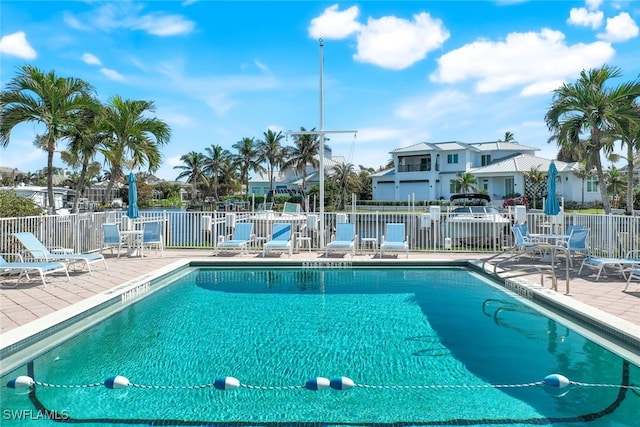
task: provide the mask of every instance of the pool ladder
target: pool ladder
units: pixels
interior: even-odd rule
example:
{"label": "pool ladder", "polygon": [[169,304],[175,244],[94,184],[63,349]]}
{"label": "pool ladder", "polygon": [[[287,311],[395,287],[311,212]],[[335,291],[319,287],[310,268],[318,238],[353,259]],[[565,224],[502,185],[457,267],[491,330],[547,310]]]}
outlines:
{"label": "pool ladder", "polygon": [[[504,279],[500,274],[509,271],[505,269],[498,271],[498,267],[503,263],[512,260],[517,259],[523,256],[534,252],[551,251],[552,261],[549,266],[535,266],[535,271],[540,273],[540,285],[544,288],[544,280],[545,274],[548,274],[552,282],[552,289],[558,292],[558,280],[555,262],[557,251],[564,252],[566,265],[565,267],[566,275],[565,281],[566,295],[570,295],[570,254],[568,250],[561,246],[546,244],[536,244],[535,246],[525,247],[515,246],[504,251],[491,256],[483,261],[482,270],[494,275],[499,278]],[[529,272],[523,272],[522,276],[532,274]],[[517,277],[510,274],[509,278]],[[489,267],[493,266],[493,272]],[[491,262],[497,260],[499,262]],[[498,258],[505,257],[502,259]]]}

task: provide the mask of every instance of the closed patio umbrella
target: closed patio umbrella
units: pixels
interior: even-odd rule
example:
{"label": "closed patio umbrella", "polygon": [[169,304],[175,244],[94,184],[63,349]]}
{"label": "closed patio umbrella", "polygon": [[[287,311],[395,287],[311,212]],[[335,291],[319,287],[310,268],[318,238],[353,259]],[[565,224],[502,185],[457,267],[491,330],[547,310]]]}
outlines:
{"label": "closed patio umbrella", "polygon": [[556,179],[558,172],[554,162],[552,161],[549,166],[548,173],[547,193],[547,197],[545,201],[544,210],[544,214],[549,215],[557,215],[560,211],[560,207],[557,199],[556,190]]}
{"label": "closed patio umbrella", "polygon": [[130,219],[134,219],[139,217],[138,201],[137,194],[137,187],[135,175],[131,171],[128,177],[129,190],[128,188],[128,195],[129,201],[127,211],[127,215]]}

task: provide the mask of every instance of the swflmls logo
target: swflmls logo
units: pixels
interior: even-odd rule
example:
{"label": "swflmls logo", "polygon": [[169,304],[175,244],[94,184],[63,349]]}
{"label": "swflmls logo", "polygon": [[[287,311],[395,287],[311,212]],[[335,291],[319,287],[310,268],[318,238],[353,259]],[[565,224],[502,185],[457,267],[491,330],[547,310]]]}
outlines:
{"label": "swflmls logo", "polygon": [[69,414],[67,410],[58,411],[38,410],[31,410],[27,409],[17,410],[12,410],[6,409],[2,411],[3,420],[52,420],[63,421],[69,419]]}

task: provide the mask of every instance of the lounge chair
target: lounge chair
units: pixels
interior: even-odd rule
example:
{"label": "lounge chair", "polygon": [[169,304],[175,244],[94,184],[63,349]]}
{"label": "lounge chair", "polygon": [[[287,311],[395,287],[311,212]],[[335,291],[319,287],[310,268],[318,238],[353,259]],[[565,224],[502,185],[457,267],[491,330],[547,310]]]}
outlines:
{"label": "lounge chair", "polygon": [[96,262],[103,262],[105,269],[109,269],[103,255],[99,253],[66,253],[68,252],[59,253],[51,252],[32,232],[21,232],[19,233],[14,233],[14,235],[24,247],[26,251],[34,260],[45,261],[64,261],[75,264],[77,263],[82,264],[86,267],[90,274],[93,275],[90,265]]}
{"label": "lounge chair", "polygon": [[634,267],[640,266],[640,251],[631,251],[628,252],[624,258],[606,257],[595,257],[589,256],[583,260],[578,275],[580,275],[584,267],[587,267],[597,269],[597,272],[595,280],[597,281],[606,266],[618,267],[624,279],[627,280],[625,272],[625,267],[635,269]]}
{"label": "lounge chair", "polygon": [[14,287],[18,286],[23,277],[27,277],[29,280],[29,272],[37,272],[41,279],[43,286],[47,287],[44,276],[48,274],[59,272],[63,272],[67,276],[67,280],[70,281],[67,268],[62,262],[24,262],[19,254],[15,255],[19,261],[9,262],[0,255],[0,275],[14,274],[19,273],[18,279]]}
{"label": "lounge chair", "polygon": [[391,251],[396,252],[405,251],[407,259],[408,257],[408,247],[407,238],[405,232],[405,223],[387,223],[385,227],[385,233],[382,238],[382,242],[380,246],[380,257],[382,258],[384,251],[390,252]]}
{"label": "lounge chair", "polygon": [[116,248],[117,250],[117,257],[120,258],[120,251],[122,250],[123,246],[127,244],[127,238],[121,234],[117,224],[111,223],[106,223],[102,225],[104,238],[103,239],[103,243],[101,253],[106,249],[110,249],[110,250],[113,255],[113,249]]}
{"label": "lounge chair", "polygon": [[356,239],[355,228],[355,223],[338,223],[336,226],[336,233],[334,239],[326,245],[326,255],[328,256],[330,252],[334,251],[339,252],[351,252],[352,256],[355,256],[356,247],[355,244]]}
{"label": "lounge chair", "polygon": [[249,222],[241,222],[236,224],[231,240],[222,241],[217,244],[217,248],[216,256],[219,250],[238,250],[241,252],[239,253],[248,252],[248,246],[252,240],[253,234],[253,223]]}
{"label": "lounge chair", "polygon": [[265,243],[263,247],[263,257],[271,251],[273,250],[282,251],[288,251],[290,257],[291,256],[293,247],[291,237],[291,223],[273,223],[273,231],[270,240]]}
{"label": "lounge chair", "polygon": [[630,284],[632,279],[637,278],[635,279],[640,279],[640,268],[633,268],[629,273],[629,277],[628,277],[626,285],[623,291],[626,292]]}
{"label": "lounge chair", "polygon": [[156,252],[160,251],[162,257],[164,254],[164,245],[162,233],[162,222],[155,222],[145,222],[143,225],[142,239],[141,243],[142,255],[144,255],[144,248],[155,248]]}

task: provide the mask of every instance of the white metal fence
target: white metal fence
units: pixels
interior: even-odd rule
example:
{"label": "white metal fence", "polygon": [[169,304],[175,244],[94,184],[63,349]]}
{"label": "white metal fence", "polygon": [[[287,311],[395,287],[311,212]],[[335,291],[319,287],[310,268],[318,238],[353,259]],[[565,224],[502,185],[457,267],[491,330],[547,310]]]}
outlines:
{"label": "white metal fence", "polygon": [[[437,209],[426,212],[351,212],[325,213],[324,222],[325,228],[324,242],[330,242],[338,222],[355,222],[359,251],[372,250],[382,242],[386,223],[404,223],[410,251],[446,251],[495,252],[514,245],[510,226],[516,219],[514,213],[506,214],[507,222],[503,223],[492,222],[484,223],[469,221],[453,225],[448,212]],[[268,221],[258,220],[254,212],[194,212],[165,210],[167,211],[143,211],[140,218],[134,221],[131,226],[139,228],[144,221],[164,221],[164,236],[167,247],[190,248],[214,247],[217,241],[229,238],[236,223],[249,221],[254,222],[255,244],[259,245],[268,239],[273,222],[292,222],[295,237],[301,250],[320,249],[319,213],[295,215],[272,213]],[[124,211],[104,212],[18,218],[0,218],[0,253],[20,252],[20,247],[12,237],[12,233],[23,231],[33,232],[45,245],[64,247],[79,252],[100,251],[103,239],[102,224],[107,223],[123,224]],[[538,212],[527,212],[526,221],[531,233],[564,233],[570,224],[582,225],[590,229],[589,241],[592,254],[603,256],[623,256],[630,250],[638,250],[638,238],[640,234],[640,217],[619,215],[573,214],[550,217]]]}

